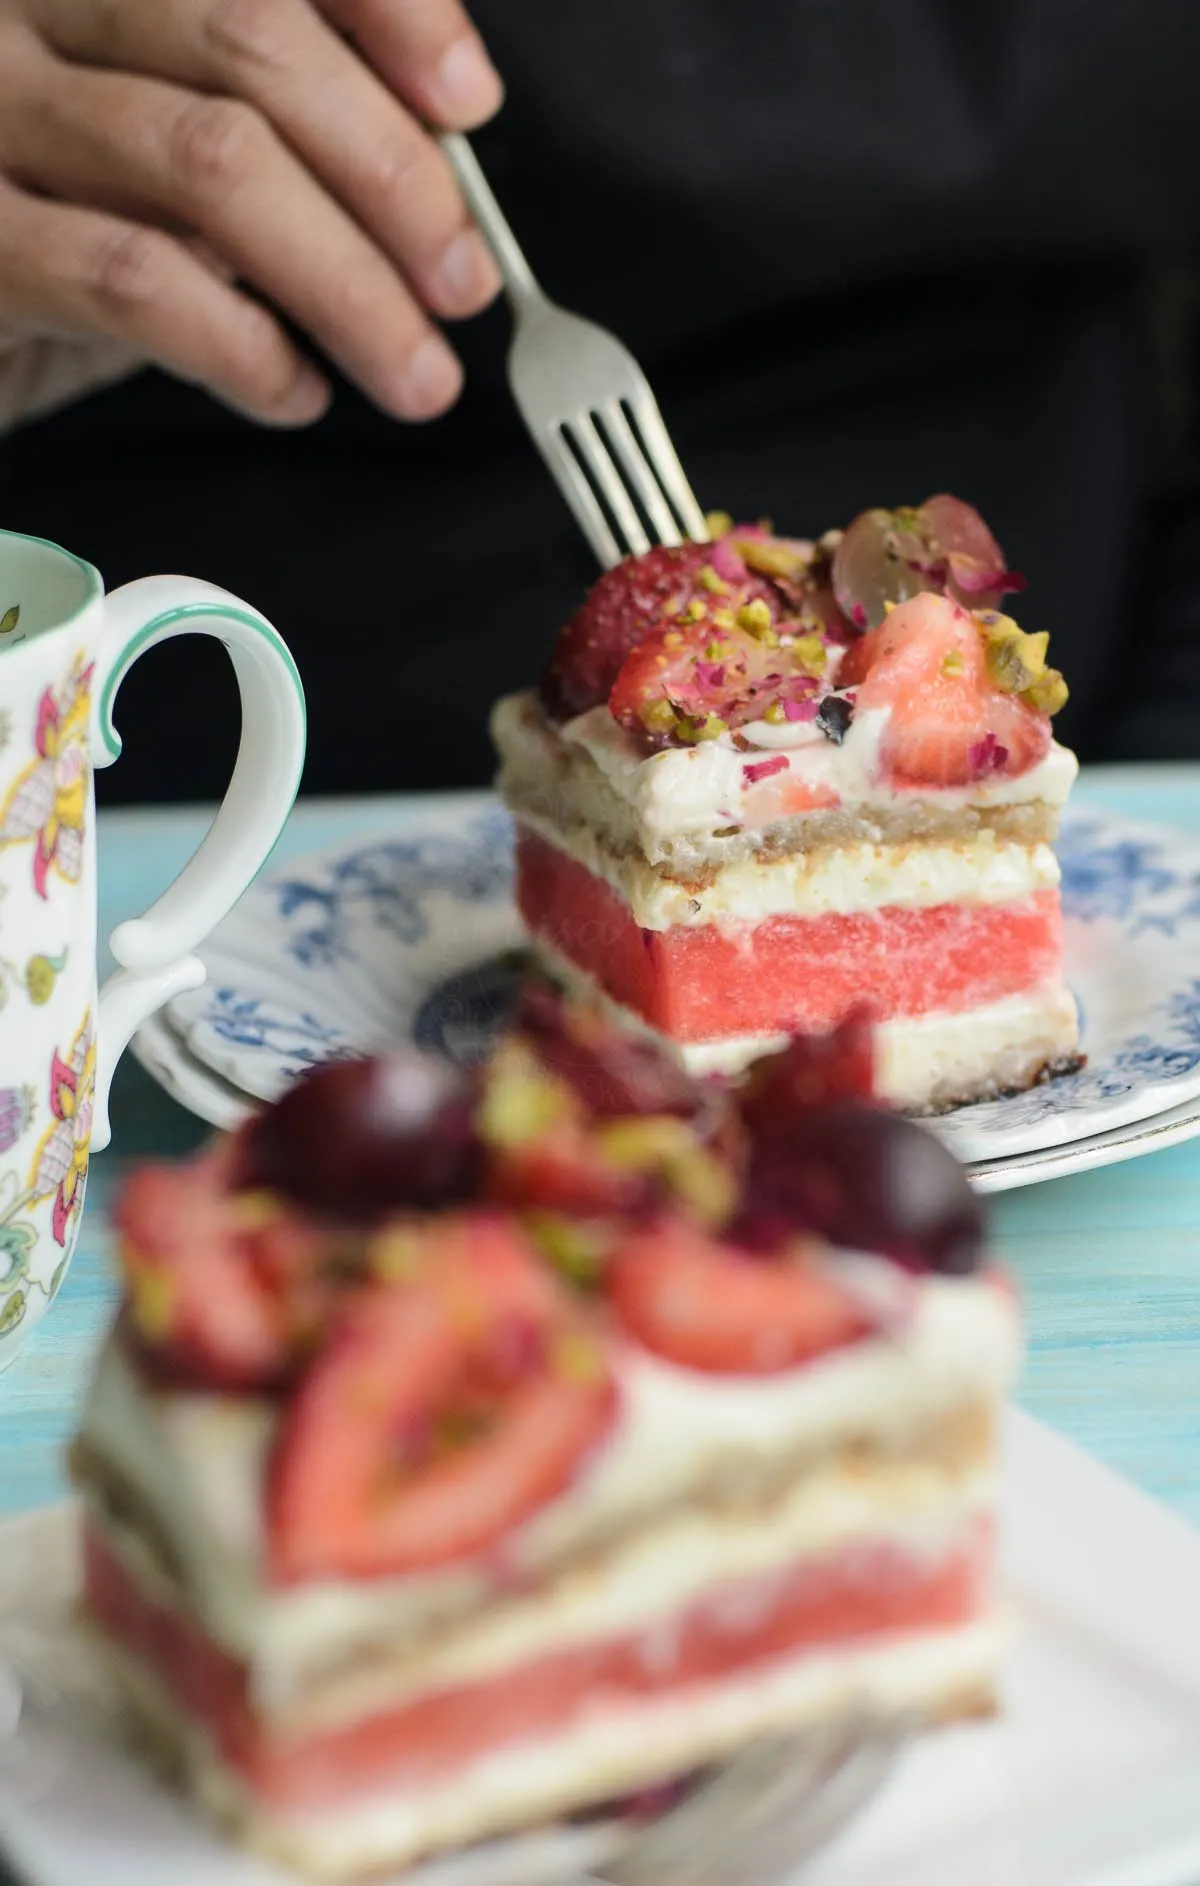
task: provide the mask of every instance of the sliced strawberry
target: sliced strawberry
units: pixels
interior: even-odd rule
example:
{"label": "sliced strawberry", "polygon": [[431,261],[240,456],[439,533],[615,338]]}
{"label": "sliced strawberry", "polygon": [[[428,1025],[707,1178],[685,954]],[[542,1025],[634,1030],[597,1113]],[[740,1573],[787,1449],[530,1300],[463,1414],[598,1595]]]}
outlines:
{"label": "sliced strawberry", "polygon": [[269,1565],[277,1584],[320,1578],[365,1579],[416,1572],[485,1554],[564,1489],[578,1473],[613,1417],[614,1391],[599,1345],[575,1319],[567,1300],[515,1233],[498,1221],[478,1216],[430,1224],[415,1280],[382,1285],[355,1298],[342,1325],[303,1380],[280,1426],[268,1474]]}
{"label": "sliced strawberry", "polygon": [[672,623],[646,637],[625,659],[613,685],[608,704],[616,720],[632,734],[657,745],[694,743],[760,718],[771,701],[794,693],[797,699],[811,688],[812,681],[798,664],[788,643],[760,639],[736,627],[715,628],[710,621]]}
{"label": "sliced strawberry", "polygon": [[846,648],[836,669],[836,682],[839,689],[859,687],[870,671],[879,655],[882,639],[887,625],[886,621],[859,637]]}
{"label": "sliced strawberry", "polygon": [[862,1309],[821,1267],[819,1246],[796,1239],[782,1254],[762,1258],[743,1253],[708,1237],[693,1226],[673,1220],[637,1232],[622,1247],[609,1270],[609,1292],[619,1321],[645,1348],[674,1363],[707,1373],[753,1375],[779,1373],[861,1339],[872,1327]]}
{"label": "sliced strawberry", "polygon": [[689,543],[657,549],[625,560],[604,574],[592,588],[579,611],[562,632],[540,683],[541,699],[551,714],[564,720],[605,702],[624,658],[653,628],[693,593],[693,578],[711,557],[711,545]]}
{"label": "sliced strawberry", "polygon": [[231,1390],[275,1387],[291,1373],[325,1301],[319,1286],[324,1241],[269,1201],[226,1193],[211,1161],[176,1167],[148,1166],[134,1173],[125,1184],[114,1213],[128,1295],[126,1326],[145,1355],[178,1385]]}
{"label": "sliced strawberry", "polygon": [[874,634],[877,640],[866,676],[858,685],[856,715],[886,707],[890,714],[880,754],[886,771],[897,784],[909,786],[964,787],[995,775],[1018,776],[1043,759],[1051,743],[1050,722],[1020,699],[997,689],[989,680],[981,637],[971,614],[948,598],[923,594],[895,608]]}

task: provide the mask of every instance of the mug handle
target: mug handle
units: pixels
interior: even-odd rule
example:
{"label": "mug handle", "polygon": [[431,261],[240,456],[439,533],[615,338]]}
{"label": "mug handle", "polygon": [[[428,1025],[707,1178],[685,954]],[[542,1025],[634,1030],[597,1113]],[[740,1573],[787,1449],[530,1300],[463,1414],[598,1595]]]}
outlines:
{"label": "mug handle", "polygon": [[194,951],[239,899],[271,852],[295,801],[304,761],[306,717],[302,681],[286,645],[266,619],[230,593],[200,580],[153,576],[127,584],[108,596],[93,678],[92,762],[99,768],[115,762],[122,747],[111,716],[116,693],[133,663],[149,648],[181,634],[200,633],[222,641],[232,662],[241,697],[242,727],[237,758],[228,789],[208,833],[183,871],[144,915],[117,925],[109,942],[118,967],[100,993],[92,1148],[99,1151],[110,1142],[109,1091],[118,1060],[136,1029],[169,999],[203,984],[207,970]]}

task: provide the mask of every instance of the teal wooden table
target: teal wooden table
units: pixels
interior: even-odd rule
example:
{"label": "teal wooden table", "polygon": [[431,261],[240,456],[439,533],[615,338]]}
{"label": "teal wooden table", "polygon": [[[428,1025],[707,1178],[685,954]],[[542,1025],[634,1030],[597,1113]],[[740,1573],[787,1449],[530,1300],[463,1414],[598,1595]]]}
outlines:
{"label": "teal wooden table", "polygon": [[[1021,1398],[1032,1411],[1200,1524],[1200,1145],[1199,1141],[1127,1164],[1002,1195],[993,1204],[994,1243],[1024,1283],[1030,1349]],[[107,1208],[124,1165],[142,1155],[180,1152],[198,1142],[204,1129],[158,1091],[131,1061],[125,1062],[113,1098],[114,1147],[94,1162],[80,1244],[58,1302],[14,1367],[0,1379],[0,1512],[57,1499],[64,1492],[61,1457],[114,1296],[108,1256]],[[165,884],[208,826],[205,813],[137,811],[101,817],[102,934],[139,909]],[[1200,766],[1097,771],[1081,786],[1081,796],[1115,810],[1200,832]],[[351,836],[401,827],[414,801],[390,800],[304,804],[295,812],[276,857],[293,856]]]}

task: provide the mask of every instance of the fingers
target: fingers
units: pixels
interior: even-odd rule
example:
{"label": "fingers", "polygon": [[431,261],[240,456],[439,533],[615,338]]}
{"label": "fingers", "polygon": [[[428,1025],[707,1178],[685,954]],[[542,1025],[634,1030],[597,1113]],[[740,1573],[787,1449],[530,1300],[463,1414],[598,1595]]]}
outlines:
{"label": "fingers", "polygon": [[390,84],[422,117],[449,128],[469,131],[493,116],[503,101],[503,87],[481,39],[458,0],[322,0],[326,11],[348,32]]}
{"label": "fingers", "polygon": [[[433,141],[375,70],[340,38],[309,0],[122,0],[118,7],[97,6],[94,0],[44,0],[59,46],[69,57],[149,75],[252,103],[287,145],[400,268],[427,309],[450,318],[479,312],[500,287],[494,264],[470,220],[448,166]],[[434,61],[460,44],[466,17],[448,0],[376,0],[356,11],[389,20],[427,15],[416,41]],[[442,30],[458,36],[444,42],[435,29],[444,15]],[[410,40],[403,57],[412,65]]]}
{"label": "fingers", "polygon": [[328,389],[265,310],[233,288],[171,236],[83,208],[38,200],[0,181],[0,298],[7,325],[32,332],[105,336],[158,363],[183,378],[205,384],[225,400],[264,422],[285,426],[307,424],[320,415],[328,401]]}
{"label": "fingers", "polygon": [[260,113],[241,100],[198,93],[122,73],[61,66],[29,114],[22,133],[18,182],[54,197],[197,234],[244,280],[315,339],[321,349],[388,412],[409,419],[428,418],[451,405],[461,386],[461,369],[390,261],[287,147]]}

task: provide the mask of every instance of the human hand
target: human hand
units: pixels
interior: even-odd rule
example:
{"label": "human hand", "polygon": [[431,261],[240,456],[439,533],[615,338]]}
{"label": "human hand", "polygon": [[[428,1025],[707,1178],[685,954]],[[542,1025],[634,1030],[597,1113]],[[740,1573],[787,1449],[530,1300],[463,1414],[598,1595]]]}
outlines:
{"label": "human hand", "polygon": [[293,345],[274,309],[296,326],[386,411],[406,420],[432,417],[454,402],[462,372],[433,320],[477,313],[497,291],[496,272],[423,119],[465,130],[489,117],[501,100],[501,86],[458,0],[0,0],[0,364],[61,338],[73,361],[92,351],[151,359],[265,422],[293,426],[317,418],[328,402],[327,382]]}

